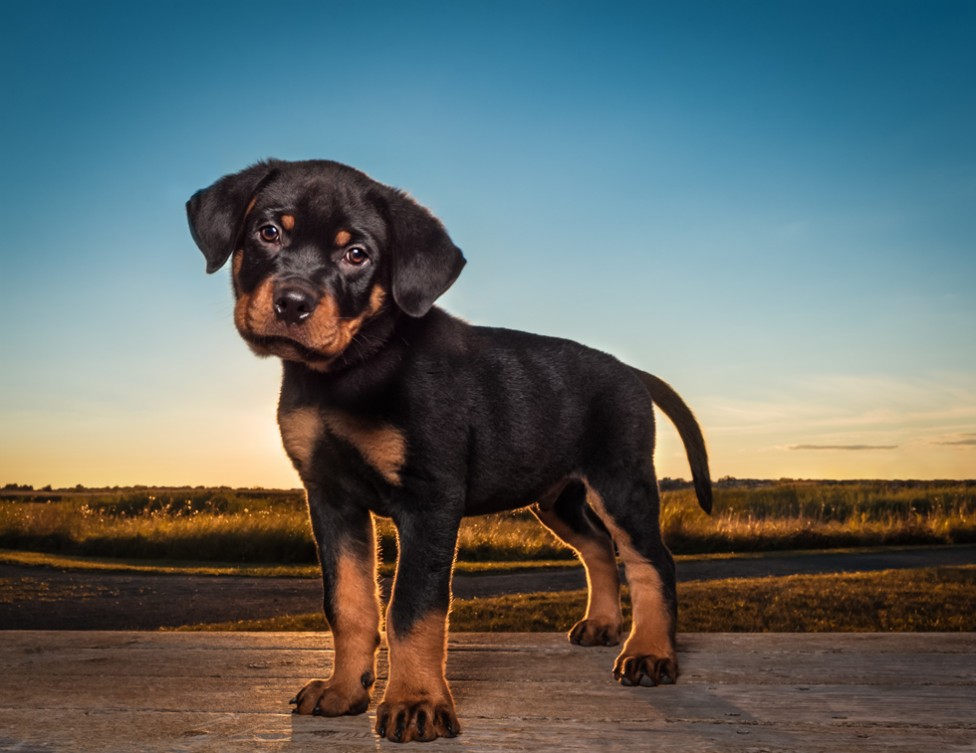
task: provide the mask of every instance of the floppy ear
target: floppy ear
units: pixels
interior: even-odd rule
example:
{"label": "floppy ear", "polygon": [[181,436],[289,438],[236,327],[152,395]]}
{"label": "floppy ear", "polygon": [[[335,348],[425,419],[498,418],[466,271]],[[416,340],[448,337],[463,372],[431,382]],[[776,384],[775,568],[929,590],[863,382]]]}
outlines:
{"label": "floppy ear", "polygon": [[214,273],[223,265],[234,251],[238,241],[249,203],[261,183],[270,177],[274,169],[274,161],[257,163],[242,171],[222,178],[208,188],[196,192],[186,204],[187,213],[191,234],[207,261],[206,273]]}
{"label": "floppy ear", "polygon": [[392,235],[393,260],[392,291],[395,302],[407,315],[421,317],[427,313],[436,299],[454,283],[466,262],[460,249],[454,245],[440,221],[427,210],[399,191],[395,191],[389,201],[390,227]]}

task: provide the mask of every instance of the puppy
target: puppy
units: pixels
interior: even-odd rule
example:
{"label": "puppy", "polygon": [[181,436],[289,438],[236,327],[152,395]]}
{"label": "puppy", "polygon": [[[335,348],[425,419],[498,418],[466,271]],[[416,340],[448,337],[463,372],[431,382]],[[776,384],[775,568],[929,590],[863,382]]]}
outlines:
{"label": "puppy", "polygon": [[663,381],[572,341],[466,324],[432,305],[459,275],[466,261],[439,221],[404,193],[376,182],[355,169],[330,161],[285,162],[271,159],[219,180],[186,203],[191,233],[213,274],[231,258],[235,326],[255,354],[282,358],[284,372],[277,417],[284,446],[304,484],[323,577],[325,614],[334,636],[335,664],[331,678],[309,682],[293,700],[297,713],[333,716],[366,712],[375,678],[381,616],[377,585],[373,515],[391,518],[398,532],[399,556],[386,623],[390,670],[384,696],[376,711],[376,733],[395,742],[457,736],[460,727],[445,672],[452,572],[461,517],[525,507],[581,557],[590,587],[586,613],[568,635],[578,645],[618,645],[622,629],[616,554],[623,560],[632,598],[633,624],[613,667],[614,677],[625,686],[673,683],[679,674],[674,641],[677,608],[673,559],[660,538],[658,485],[653,464],[655,431],[652,402],[674,421],[687,451],[700,505],[710,512],[711,488],[704,440],[694,416],[678,395]]}

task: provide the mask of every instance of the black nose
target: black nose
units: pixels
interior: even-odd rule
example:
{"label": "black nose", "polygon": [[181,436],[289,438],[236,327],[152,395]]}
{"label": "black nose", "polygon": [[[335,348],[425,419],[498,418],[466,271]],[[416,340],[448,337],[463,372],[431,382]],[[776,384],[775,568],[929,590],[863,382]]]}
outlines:
{"label": "black nose", "polygon": [[285,282],[276,287],[274,293],[274,309],[277,318],[289,324],[298,324],[309,318],[315,309],[319,301],[319,297],[316,292],[303,285],[293,282]]}

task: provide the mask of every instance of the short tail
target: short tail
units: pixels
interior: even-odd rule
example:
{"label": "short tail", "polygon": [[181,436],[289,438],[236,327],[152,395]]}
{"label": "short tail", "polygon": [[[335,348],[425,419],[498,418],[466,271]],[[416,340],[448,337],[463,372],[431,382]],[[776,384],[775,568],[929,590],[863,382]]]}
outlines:
{"label": "short tail", "polygon": [[653,375],[633,369],[647,389],[653,401],[675,425],[683,442],[690,465],[697,498],[702,509],[710,514],[712,510],[712,489],[705,442],[699,425],[692,411],[677,393],[664,381]]}

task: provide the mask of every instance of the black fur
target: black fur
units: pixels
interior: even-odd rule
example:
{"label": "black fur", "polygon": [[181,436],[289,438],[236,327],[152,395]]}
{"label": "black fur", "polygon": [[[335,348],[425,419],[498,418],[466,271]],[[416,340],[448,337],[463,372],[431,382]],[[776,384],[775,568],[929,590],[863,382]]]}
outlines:
{"label": "black fur", "polygon": [[[235,253],[235,290],[238,302],[237,328],[258,354],[281,356],[284,366],[279,411],[287,444],[291,416],[312,416],[298,428],[314,434],[290,445],[290,452],[306,488],[323,571],[326,615],[333,621],[339,552],[368,557],[372,532],[369,513],[392,518],[399,535],[399,563],[387,625],[393,635],[409,637],[424,617],[448,611],[458,526],[462,517],[538,504],[583,538],[604,539],[613,530],[626,537],[638,560],[651,563],[660,577],[662,599],[673,635],[676,606],[673,560],[662,542],[658,522],[659,496],[654,467],[654,399],[676,423],[687,447],[701,506],[710,511],[711,492],[703,438],[688,407],[664,382],[572,341],[467,324],[431,305],[459,275],[465,260],[438,220],[405,195],[341,164],[321,161],[291,163],[270,160],[223,179],[192,197],[187,206],[192,234],[213,273]],[[283,287],[311,291],[317,309],[335,304],[332,319],[316,309],[317,324],[285,323],[266,307],[277,307]],[[348,343],[337,350],[327,335],[332,322],[358,326]],[[424,740],[429,731],[422,721],[413,733]],[[588,493],[603,504],[602,512],[586,502]],[[444,729],[456,732],[456,719]]]}

